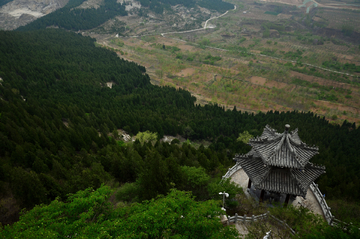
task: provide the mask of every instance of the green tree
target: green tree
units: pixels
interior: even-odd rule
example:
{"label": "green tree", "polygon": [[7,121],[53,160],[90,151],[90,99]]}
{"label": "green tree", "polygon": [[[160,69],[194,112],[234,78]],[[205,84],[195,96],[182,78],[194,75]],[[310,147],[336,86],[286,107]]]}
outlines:
{"label": "green tree", "polygon": [[190,138],[194,133],[194,131],[188,124],[185,128],[184,126],[183,133],[183,134],[186,139]]}
{"label": "green tree", "polygon": [[254,137],[247,131],[242,132],[244,133],[239,133],[239,138],[238,136],[237,141],[240,141],[246,144],[249,143],[250,139]]}
{"label": "green tree", "polygon": [[192,193],[196,196],[198,200],[202,200],[208,198],[207,186],[209,182],[210,178],[205,171],[205,169],[201,167],[197,168],[195,167],[183,166],[182,165],[181,170],[183,174],[183,181],[184,187],[183,189],[187,191],[192,191]]}
{"label": "green tree", "polygon": [[140,197],[142,199],[150,199],[157,196],[159,194],[166,194],[170,188],[170,174],[167,162],[161,156],[156,150],[149,150],[146,155],[146,159],[143,170],[140,173],[138,181],[141,189],[140,192],[141,192]]}
{"label": "green tree", "polygon": [[153,133],[149,131],[144,131],[146,132],[140,132],[136,135],[136,139],[138,139],[142,144],[146,142],[150,142],[153,143],[157,140],[158,136],[157,133]]}
{"label": "green tree", "polygon": [[220,221],[219,217],[220,213],[219,201],[209,201],[199,202],[195,201],[191,193],[175,190],[173,188],[167,196],[160,196],[150,201],[146,201],[140,204],[136,204],[116,208],[110,203],[109,199],[113,192],[108,186],[102,186],[95,191],[90,188],[69,196],[67,202],[62,202],[57,198],[48,205],[40,205],[35,207],[25,214],[21,216],[20,221],[12,225],[6,226],[0,230],[0,237],[5,238],[71,238],[75,237],[84,238],[198,238],[238,238],[238,232],[234,227],[230,226],[224,227]]}
{"label": "green tree", "polygon": [[28,172],[23,169],[19,167],[17,167],[12,170],[11,174],[11,178],[12,184],[11,186],[16,198],[17,199],[22,202],[22,206],[25,207],[30,208],[34,205],[47,202],[46,194],[46,190],[44,187],[37,174],[33,171]]}

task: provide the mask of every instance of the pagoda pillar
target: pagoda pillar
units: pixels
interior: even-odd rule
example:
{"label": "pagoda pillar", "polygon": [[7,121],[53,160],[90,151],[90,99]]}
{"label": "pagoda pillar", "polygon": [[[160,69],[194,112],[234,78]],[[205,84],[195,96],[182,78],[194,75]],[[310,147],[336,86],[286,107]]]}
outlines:
{"label": "pagoda pillar", "polygon": [[251,184],[252,182],[250,178],[249,177],[248,185],[248,189],[251,189]]}
{"label": "pagoda pillar", "polygon": [[261,190],[260,198],[259,201],[260,203],[263,202],[265,193],[265,190]]}
{"label": "pagoda pillar", "polygon": [[288,203],[289,203],[290,195],[291,194],[287,194],[285,199],[284,206],[285,207],[287,207]]}

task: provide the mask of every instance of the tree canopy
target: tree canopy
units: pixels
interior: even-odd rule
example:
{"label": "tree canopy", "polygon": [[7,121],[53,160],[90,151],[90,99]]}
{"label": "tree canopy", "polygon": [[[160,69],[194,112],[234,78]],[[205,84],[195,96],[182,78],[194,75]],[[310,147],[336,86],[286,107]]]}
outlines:
{"label": "tree canopy", "polygon": [[195,201],[191,193],[172,189],[167,196],[159,196],[156,198],[142,203],[125,206],[116,207],[108,200],[113,192],[108,186],[102,186],[95,190],[89,188],[69,196],[67,202],[63,202],[56,199],[48,205],[40,205],[35,207],[30,211],[21,216],[20,221],[11,226],[7,226],[0,231],[0,235],[5,238],[71,238],[75,237],[80,238],[174,238],[238,238],[238,232],[232,227],[224,227],[220,221],[220,209],[218,202],[210,200],[202,202]]}

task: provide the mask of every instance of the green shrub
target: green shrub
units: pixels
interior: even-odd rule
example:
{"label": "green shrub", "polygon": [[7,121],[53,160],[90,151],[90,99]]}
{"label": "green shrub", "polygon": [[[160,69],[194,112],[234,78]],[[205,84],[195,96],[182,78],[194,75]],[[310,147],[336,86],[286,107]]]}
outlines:
{"label": "green shrub", "polygon": [[138,201],[138,195],[140,187],[139,186],[136,182],[132,183],[126,183],[118,189],[118,190],[115,195],[117,200],[121,201],[134,202]]}
{"label": "green shrub", "polygon": [[173,139],[171,142],[172,146],[174,144],[180,144],[180,140],[178,139]]}
{"label": "green shrub", "polygon": [[149,131],[144,131],[146,132],[140,132],[136,135],[136,139],[137,139],[143,144],[145,142],[155,142],[157,140],[158,136],[158,134],[157,133],[153,133]]}
{"label": "green shrub", "polygon": [[125,146],[125,142],[120,140],[118,141],[116,141],[118,146],[121,147]]}

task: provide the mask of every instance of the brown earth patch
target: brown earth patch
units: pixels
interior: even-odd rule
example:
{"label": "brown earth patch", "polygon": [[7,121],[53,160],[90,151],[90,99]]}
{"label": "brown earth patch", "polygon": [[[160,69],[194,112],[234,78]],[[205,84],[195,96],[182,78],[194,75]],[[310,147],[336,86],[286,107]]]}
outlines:
{"label": "brown earth patch", "polygon": [[272,81],[274,80],[269,80],[266,82],[266,86],[270,88],[277,88],[281,89],[286,87],[289,85],[287,84],[282,82]]}
{"label": "brown earth patch", "polygon": [[185,77],[193,75],[195,73],[195,69],[191,68],[187,68],[182,70],[175,75],[180,76],[181,76]]}
{"label": "brown earth patch", "polygon": [[197,52],[196,47],[185,44],[187,43],[185,42],[171,38],[170,39],[167,35],[166,37],[156,36],[157,42],[161,42],[166,45],[173,46],[175,46],[181,49],[182,50],[186,51],[190,51],[195,52],[196,50]]}
{"label": "brown earth patch", "polygon": [[327,108],[336,109],[342,112],[344,111],[349,112],[356,113],[354,114],[359,114],[360,112],[360,110],[357,108],[340,104],[327,101],[320,100],[316,100],[315,103],[315,104],[327,107]]}
{"label": "brown earth patch", "polygon": [[289,14],[285,14],[281,13],[276,16],[280,19],[289,19],[293,16]]}
{"label": "brown earth patch", "polygon": [[253,84],[261,85],[261,86],[265,85],[265,84],[267,80],[266,78],[256,76],[252,76],[250,79],[250,82]]}
{"label": "brown earth patch", "polygon": [[347,55],[341,54],[337,54],[337,56],[341,59],[352,61],[354,58],[355,57]]}
{"label": "brown earth patch", "polygon": [[181,50],[195,52],[196,50],[196,48],[192,46],[183,44],[180,45],[176,47],[180,48]]}
{"label": "brown earth patch", "polygon": [[[202,65],[202,68],[207,71],[214,71],[215,74],[215,71],[226,71],[231,70],[229,71],[233,74],[238,74],[241,72],[237,70],[235,70],[231,68],[230,69],[218,66],[210,65],[204,65],[206,64]],[[222,73],[220,72],[216,74],[218,74],[218,75]]]}
{"label": "brown earth patch", "polygon": [[312,79],[316,77],[312,76],[306,75],[305,74],[294,71],[290,71],[290,77],[297,77],[303,80],[307,80],[307,81],[311,82]]}
{"label": "brown earth patch", "polygon": [[312,18],[313,20],[318,22],[323,21],[320,17],[313,16],[315,17]]}
{"label": "brown earth patch", "polygon": [[[202,77],[203,76],[202,78],[204,78],[203,82],[208,82],[213,80],[213,74],[204,72],[201,72]],[[215,78],[218,80],[221,78],[218,76]]]}
{"label": "brown earth patch", "polygon": [[300,79],[308,81],[313,83],[315,82],[319,84],[319,85],[328,86],[333,86],[334,88],[338,88],[349,89],[353,90],[355,88],[359,88],[352,85],[345,83],[337,82],[329,80],[323,78],[306,75],[298,72],[292,71],[290,71],[290,76],[292,77],[296,77]]}

